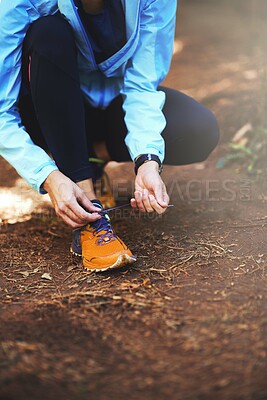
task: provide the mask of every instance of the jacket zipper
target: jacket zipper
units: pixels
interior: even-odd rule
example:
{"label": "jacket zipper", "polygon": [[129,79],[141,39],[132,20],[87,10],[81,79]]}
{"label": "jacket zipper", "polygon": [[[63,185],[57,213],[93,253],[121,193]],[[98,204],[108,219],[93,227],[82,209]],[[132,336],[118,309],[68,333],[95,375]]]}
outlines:
{"label": "jacket zipper", "polygon": [[[98,66],[95,60],[94,54],[89,40],[88,39],[87,35],[82,23],[80,22],[80,18],[76,7],[72,0],[72,5],[78,22],[81,28],[82,33],[83,33],[86,43],[87,44],[93,65],[96,70],[99,70]],[[100,108],[103,108],[105,97],[105,92],[104,94],[105,89],[105,85],[103,82],[101,93],[100,91],[101,96],[100,94],[99,104],[98,102]]]}
{"label": "jacket zipper", "polygon": [[73,0],[71,1],[72,5],[74,11],[78,22],[80,26],[82,32],[84,36],[86,43],[88,47],[92,62],[95,69],[98,70],[98,67],[96,63],[93,51],[89,40],[88,39],[87,35],[82,23],[80,22],[80,18],[78,13],[77,8],[73,1]]}

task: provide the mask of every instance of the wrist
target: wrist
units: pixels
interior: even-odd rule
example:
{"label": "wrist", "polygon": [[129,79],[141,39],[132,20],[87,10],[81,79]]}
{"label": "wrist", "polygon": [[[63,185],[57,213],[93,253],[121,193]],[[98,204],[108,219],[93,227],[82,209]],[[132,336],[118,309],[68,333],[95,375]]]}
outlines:
{"label": "wrist", "polygon": [[139,169],[142,165],[154,162],[158,165],[157,166],[159,174],[162,172],[162,163],[160,159],[157,155],[148,153],[149,154],[142,154],[135,158],[134,161],[134,167],[135,173],[136,175]]}
{"label": "wrist", "polygon": [[144,162],[139,168],[138,167],[137,174],[142,173],[146,173],[150,171],[154,171],[159,173],[159,166],[157,162],[152,160]]}
{"label": "wrist", "polygon": [[61,176],[63,174],[60,171],[56,170],[54,170],[48,175],[46,179],[41,186],[47,192],[48,192],[51,186],[53,181]]}

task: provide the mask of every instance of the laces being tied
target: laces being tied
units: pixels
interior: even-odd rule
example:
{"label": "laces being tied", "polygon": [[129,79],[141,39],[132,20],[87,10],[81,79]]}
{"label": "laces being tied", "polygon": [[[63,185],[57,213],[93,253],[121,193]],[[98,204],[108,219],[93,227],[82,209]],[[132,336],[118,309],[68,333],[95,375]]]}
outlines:
{"label": "laces being tied", "polygon": [[[90,226],[94,228],[94,235],[98,235],[98,239],[96,243],[99,245],[104,245],[116,239],[116,237],[111,227],[110,218],[106,214],[102,216],[102,218],[90,224]],[[104,233],[100,234],[99,233],[104,231]]]}

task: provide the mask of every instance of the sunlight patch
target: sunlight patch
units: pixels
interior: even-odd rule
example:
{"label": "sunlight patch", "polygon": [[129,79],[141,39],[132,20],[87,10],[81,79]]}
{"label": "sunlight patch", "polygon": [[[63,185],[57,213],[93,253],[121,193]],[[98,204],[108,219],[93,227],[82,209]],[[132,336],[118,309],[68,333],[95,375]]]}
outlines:
{"label": "sunlight patch", "polygon": [[180,53],[182,52],[184,47],[184,43],[180,40],[179,39],[175,39],[173,49],[173,55],[178,54],[176,53]]}
{"label": "sunlight patch", "polygon": [[12,188],[4,187],[0,188],[0,224],[7,223],[13,224],[18,222],[22,222],[30,219],[34,212],[41,212],[48,203],[50,203],[49,195],[41,195],[36,192],[29,187],[21,178],[18,178]]}

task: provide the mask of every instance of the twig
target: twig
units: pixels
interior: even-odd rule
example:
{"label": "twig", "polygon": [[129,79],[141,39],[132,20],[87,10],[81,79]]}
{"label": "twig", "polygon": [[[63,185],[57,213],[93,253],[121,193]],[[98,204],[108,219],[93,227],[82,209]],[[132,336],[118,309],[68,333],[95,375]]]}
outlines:
{"label": "twig", "polygon": [[174,268],[179,267],[179,266],[184,264],[194,257],[194,254],[191,255],[185,260],[177,264],[175,264],[168,268],[168,270],[170,270]]}
{"label": "twig", "polygon": [[62,235],[60,235],[50,231],[49,229],[47,232],[48,233],[53,236],[56,237],[62,238]]}

